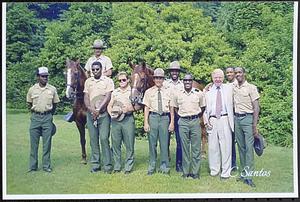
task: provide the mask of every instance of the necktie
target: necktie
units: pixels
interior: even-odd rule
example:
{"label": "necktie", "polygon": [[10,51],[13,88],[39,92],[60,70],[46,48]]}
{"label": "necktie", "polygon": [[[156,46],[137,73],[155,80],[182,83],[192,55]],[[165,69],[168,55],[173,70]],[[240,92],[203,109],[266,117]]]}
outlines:
{"label": "necktie", "polygon": [[221,116],[222,104],[222,100],[221,96],[220,87],[217,87],[217,92],[216,107],[216,116],[218,120]]}
{"label": "necktie", "polygon": [[162,90],[158,89],[158,112],[161,116],[163,112],[162,107],[162,100],[161,91]]}

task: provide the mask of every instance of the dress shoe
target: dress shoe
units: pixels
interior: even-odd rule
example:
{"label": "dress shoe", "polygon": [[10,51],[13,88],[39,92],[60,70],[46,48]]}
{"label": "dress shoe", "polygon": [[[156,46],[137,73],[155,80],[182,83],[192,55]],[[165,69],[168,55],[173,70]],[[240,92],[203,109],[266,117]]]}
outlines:
{"label": "dress shoe", "polygon": [[199,175],[197,174],[190,174],[190,178],[191,177],[194,179],[200,179]]}
{"label": "dress shoe", "polygon": [[89,171],[92,173],[95,173],[100,171],[100,168],[93,168]]}
{"label": "dress shoe", "polygon": [[52,169],[50,168],[44,168],[43,170],[46,172],[51,173],[52,171]]}
{"label": "dress shoe", "polygon": [[188,179],[186,178],[190,177],[190,174],[183,174],[181,177],[184,179]]}
{"label": "dress shoe", "polygon": [[26,172],[29,173],[31,173],[37,171],[37,169],[30,169]]}
{"label": "dress shoe", "polygon": [[229,177],[220,177],[221,182],[222,181],[225,181],[229,179]]}
{"label": "dress shoe", "polygon": [[252,179],[246,179],[245,178],[244,183],[252,187],[256,187],[257,186],[253,183]]}

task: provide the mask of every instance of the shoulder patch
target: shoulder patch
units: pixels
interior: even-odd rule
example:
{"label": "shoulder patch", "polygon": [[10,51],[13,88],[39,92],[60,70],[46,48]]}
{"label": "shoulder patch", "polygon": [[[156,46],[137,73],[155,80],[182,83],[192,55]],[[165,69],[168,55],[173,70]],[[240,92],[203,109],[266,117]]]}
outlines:
{"label": "shoulder patch", "polygon": [[200,92],[198,91],[200,90],[195,88],[194,91],[196,92]]}

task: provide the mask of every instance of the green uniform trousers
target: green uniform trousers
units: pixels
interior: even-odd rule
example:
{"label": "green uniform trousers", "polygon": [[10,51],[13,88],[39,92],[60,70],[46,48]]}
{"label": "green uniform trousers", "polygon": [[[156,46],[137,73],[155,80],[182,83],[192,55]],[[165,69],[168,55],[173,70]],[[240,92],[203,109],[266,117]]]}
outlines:
{"label": "green uniform trousers", "polygon": [[100,139],[101,150],[102,154],[104,171],[108,171],[112,170],[111,156],[111,152],[109,140],[110,128],[110,118],[107,112],[105,112],[105,115],[97,119],[97,127],[95,127],[93,123],[94,121],[90,112],[88,112],[87,115],[87,125],[89,132],[90,137],[91,155],[91,160],[92,168],[99,169],[100,169],[101,165],[99,139]]}
{"label": "green uniform trousers", "polygon": [[126,149],[125,170],[130,172],[132,170],[134,163],[134,154],[135,132],[135,123],[133,115],[126,115],[122,121],[118,121],[112,120],[111,125],[112,145],[114,164],[114,170],[119,171],[121,170],[121,148],[122,142],[123,140]]}
{"label": "green uniform trousers", "polygon": [[148,133],[149,149],[149,161],[148,172],[153,172],[156,170],[157,148],[157,141],[159,141],[160,149],[160,171],[164,173],[168,173],[170,170],[169,160],[168,155],[168,139],[169,131],[168,133],[169,120],[169,116],[161,116],[157,114],[150,114],[149,117],[150,132]]}
{"label": "green uniform trousers", "polygon": [[234,121],[235,119],[234,125],[235,123],[235,133],[239,152],[240,160],[241,172],[241,176],[242,176],[247,179],[251,179],[251,177],[246,174],[250,172],[248,171],[253,171],[254,167],[254,155],[253,146],[254,142],[253,131],[252,125],[253,127],[253,115],[249,114],[245,115],[247,116],[241,117],[236,117],[235,115]]}
{"label": "green uniform trousers", "polygon": [[43,146],[43,154],[42,161],[43,169],[46,169],[51,168],[50,151],[51,153],[51,143],[52,137],[51,133],[53,125],[52,123],[53,119],[53,118],[52,114],[40,115],[32,112],[30,128],[29,130],[30,134],[30,155],[29,170],[36,170],[38,167],[38,152],[40,136],[42,136]]}
{"label": "green uniform trousers", "polygon": [[180,118],[179,119],[178,123],[179,127],[179,132],[181,140],[182,154],[182,160],[183,174],[186,175],[190,174],[197,175],[198,175],[200,169],[201,151],[201,133],[200,122],[199,118],[194,119]]}

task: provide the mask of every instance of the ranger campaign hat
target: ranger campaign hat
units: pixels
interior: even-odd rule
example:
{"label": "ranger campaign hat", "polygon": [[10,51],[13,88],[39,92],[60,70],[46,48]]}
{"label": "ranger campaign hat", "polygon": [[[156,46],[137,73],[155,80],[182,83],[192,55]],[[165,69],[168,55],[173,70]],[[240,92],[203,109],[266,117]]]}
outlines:
{"label": "ranger campaign hat", "polygon": [[158,68],[154,70],[154,73],[153,77],[165,77],[164,74],[164,70],[162,68]]}
{"label": "ranger campaign hat", "polygon": [[106,46],[105,46],[103,41],[99,39],[98,39],[94,41],[92,48],[95,49],[104,49],[108,47]]}
{"label": "ranger campaign hat", "polygon": [[175,61],[171,62],[169,67],[168,70],[179,70],[180,72],[180,63],[178,61]]}
{"label": "ranger campaign hat", "polygon": [[263,153],[264,148],[265,148],[264,144],[264,140],[262,136],[259,134],[258,133],[258,137],[255,137],[254,135],[254,147],[255,153],[259,156],[261,156]]}
{"label": "ranger campaign hat", "polygon": [[48,68],[46,67],[39,67],[38,70],[38,75],[49,75],[48,70]]}
{"label": "ranger campaign hat", "polygon": [[114,105],[112,108],[111,116],[112,120],[118,121],[122,121],[124,119],[125,115],[122,110],[122,107],[119,105]]}

